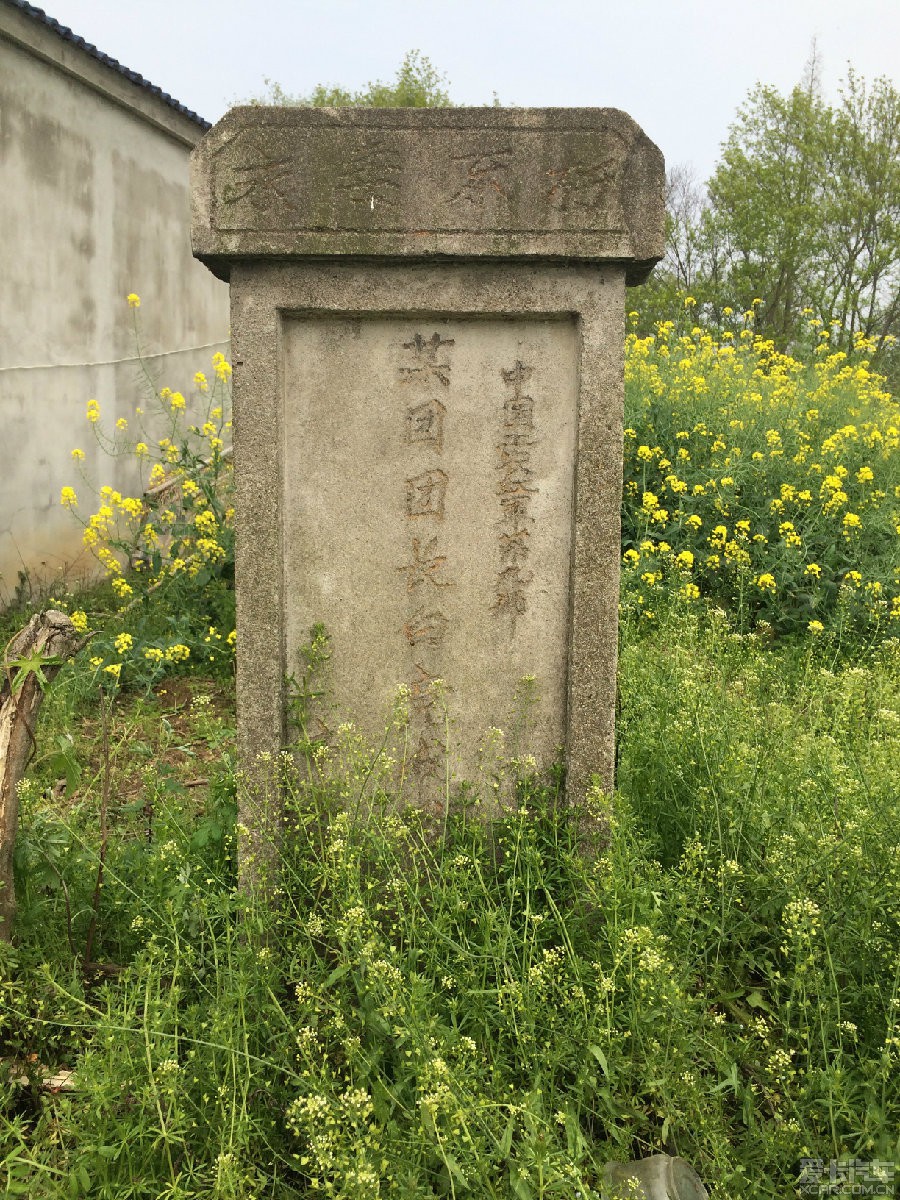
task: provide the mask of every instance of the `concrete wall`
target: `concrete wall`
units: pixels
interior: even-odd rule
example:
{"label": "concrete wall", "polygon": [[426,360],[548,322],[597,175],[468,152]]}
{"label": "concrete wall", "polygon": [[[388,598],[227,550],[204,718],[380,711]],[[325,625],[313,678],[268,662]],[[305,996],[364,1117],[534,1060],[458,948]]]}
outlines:
{"label": "concrete wall", "polygon": [[194,371],[207,370],[214,351],[228,352],[228,289],[191,257],[188,164],[190,151],[203,132],[200,124],[22,11],[0,1],[0,382],[0,606],[11,599],[22,571],[37,585],[65,571],[72,577],[91,572],[94,561],[82,550],[79,526],[59,504],[60,487],[73,484],[87,513],[91,499],[69,454],[76,445],[88,455],[81,467],[95,480],[129,491],[140,485],[124,459],[113,463],[98,447],[85,417],[86,400],[97,398],[108,431],[120,415],[133,420],[135,404],[146,404],[148,385],[136,359],[135,334],[126,294],[140,294],[142,338],[158,383],[189,394]]}

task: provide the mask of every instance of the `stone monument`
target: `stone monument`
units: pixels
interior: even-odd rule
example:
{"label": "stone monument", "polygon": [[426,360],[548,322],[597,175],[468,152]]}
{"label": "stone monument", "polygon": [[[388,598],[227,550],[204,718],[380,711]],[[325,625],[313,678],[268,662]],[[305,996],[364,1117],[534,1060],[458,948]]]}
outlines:
{"label": "stone monument", "polygon": [[[626,114],[610,109],[329,109],[245,107],[232,110],[193,152],[193,253],[231,285],[236,479],[239,746],[252,785],[259,752],[277,755],[285,740],[285,679],[313,625],[322,622],[330,635],[329,698],[335,712],[378,742],[402,684],[407,687],[409,795],[425,807],[436,805],[448,780],[470,779],[485,731],[510,728],[529,693],[526,744],[518,747],[548,764],[563,747],[569,788],[577,796],[595,775],[606,789],[612,785],[621,489],[625,285],[642,282],[664,249],[664,168],[661,153]],[[269,833],[278,818],[278,796],[265,794],[260,770],[248,826]]]}

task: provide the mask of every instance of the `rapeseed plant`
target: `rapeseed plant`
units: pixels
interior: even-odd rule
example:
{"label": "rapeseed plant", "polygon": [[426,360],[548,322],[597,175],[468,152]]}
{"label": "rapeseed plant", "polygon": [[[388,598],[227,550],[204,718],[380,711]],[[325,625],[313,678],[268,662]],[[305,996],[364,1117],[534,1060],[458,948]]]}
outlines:
{"label": "rapeseed plant", "polygon": [[[646,338],[631,332],[626,341],[625,489],[623,507],[623,604],[645,614],[660,607],[654,592],[678,584],[682,601],[710,600],[729,607],[742,629],[762,618],[779,632],[804,630],[812,620],[830,631],[847,628],[897,633],[900,614],[900,407],[885,389],[885,380],[869,368],[874,344],[858,335],[850,352],[831,350],[825,329],[811,363],[784,354],[754,332],[752,310],[732,329],[716,330],[664,321]],[[688,570],[692,588],[682,586]]]}
{"label": "rapeseed plant", "polygon": [[[85,417],[100,448],[111,457],[131,459],[139,494],[129,496],[106,484],[96,489],[83,471],[84,451],[74,447],[71,458],[81,472],[83,485],[95,493],[99,504],[93,513],[80,517],[78,495],[70,484],[61,489],[60,502],[74,513],[83,526],[82,541],[102,570],[115,597],[123,629],[110,646],[105,638],[95,641],[97,678],[117,685],[124,682],[149,686],[174,664],[193,664],[207,671],[230,668],[234,650],[232,578],[233,574],[233,517],[231,475],[230,365],[220,352],[212,358],[212,385],[204,371],[195,372],[190,399],[166,386],[158,389],[142,359],[150,396],[147,404],[136,406],[133,418],[118,417],[112,432],[104,432],[99,401],[90,399]],[[167,601],[172,620],[148,625],[147,596]],[[133,312],[139,352],[138,297],[134,292],[126,299]],[[198,609],[201,621],[191,623]]]}

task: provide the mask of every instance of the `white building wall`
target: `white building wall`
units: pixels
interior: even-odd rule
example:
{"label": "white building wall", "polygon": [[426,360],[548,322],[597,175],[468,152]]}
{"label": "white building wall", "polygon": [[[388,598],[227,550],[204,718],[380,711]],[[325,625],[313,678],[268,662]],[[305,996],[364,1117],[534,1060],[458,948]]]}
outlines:
{"label": "white building wall", "polygon": [[73,578],[91,572],[94,563],[81,546],[80,528],[58,502],[62,485],[74,484],[88,512],[91,498],[80,483],[69,452],[77,445],[88,455],[82,466],[91,478],[129,492],[140,486],[127,459],[113,462],[98,448],[84,414],[88,398],[98,399],[107,431],[120,415],[133,420],[135,405],[146,403],[148,385],[136,359],[135,333],[125,295],[139,293],[142,337],[156,381],[188,395],[195,370],[207,371],[214,351],[228,351],[228,289],[192,258],[190,244],[189,153],[203,131],[198,123],[22,12],[0,0],[0,479],[0,605],[9,602],[24,572],[34,589],[65,571]]}

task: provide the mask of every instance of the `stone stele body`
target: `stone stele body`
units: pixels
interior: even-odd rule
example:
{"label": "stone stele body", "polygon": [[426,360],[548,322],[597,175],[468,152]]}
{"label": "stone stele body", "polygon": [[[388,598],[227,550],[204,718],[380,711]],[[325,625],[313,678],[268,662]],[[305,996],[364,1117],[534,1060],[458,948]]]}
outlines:
{"label": "stone stele body", "polygon": [[376,747],[394,720],[394,785],[419,806],[437,812],[461,780],[487,787],[500,759],[532,755],[542,766],[564,754],[570,794],[612,785],[621,486],[625,286],[643,281],[664,250],[664,167],[661,153],[626,114],[610,109],[322,109],[246,107],[233,110],[204,137],[192,156],[193,253],[231,285],[236,491],[239,746],[248,783],[244,819],[258,858],[277,835],[281,804],[269,765],[285,745],[286,677],[297,671],[297,652],[320,622],[331,636],[325,700],[315,715],[324,736],[348,721]]}

